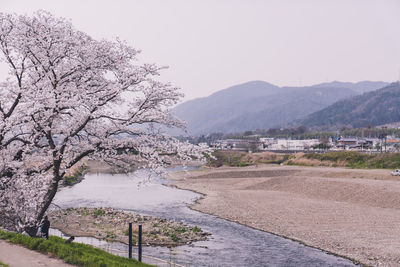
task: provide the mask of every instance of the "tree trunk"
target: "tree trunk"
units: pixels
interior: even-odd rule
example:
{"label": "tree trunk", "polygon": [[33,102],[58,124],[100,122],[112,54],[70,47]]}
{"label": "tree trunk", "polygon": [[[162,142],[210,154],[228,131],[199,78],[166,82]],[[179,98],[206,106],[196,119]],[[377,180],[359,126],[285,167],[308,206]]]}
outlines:
{"label": "tree trunk", "polygon": [[30,236],[36,236],[40,223],[44,216],[44,215],[49,207],[57,192],[58,188],[58,184],[60,180],[57,176],[52,179],[52,182],[49,188],[49,189],[45,195],[41,204],[41,207],[37,215],[36,220],[35,226],[26,226],[23,231],[27,232]]}

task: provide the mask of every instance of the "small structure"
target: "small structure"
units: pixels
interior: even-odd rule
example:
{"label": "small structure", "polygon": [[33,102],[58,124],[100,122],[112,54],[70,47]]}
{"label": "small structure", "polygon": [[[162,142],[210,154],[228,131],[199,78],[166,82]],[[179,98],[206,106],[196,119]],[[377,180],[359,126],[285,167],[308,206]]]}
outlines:
{"label": "small structure", "polygon": [[239,151],[243,151],[252,152],[259,151],[263,149],[263,143],[261,142],[257,139],[228,139],[224,140],[217,140],[217,141],[210,144],[210,148],[211,147],[218,149],[222,149]]}
{"label": "small structure", "polygon": [[282,139],[276,139],[272,144],[272,142],[268,145],[267,149],[272,150],[284,150],[299,151],[308,150],[313,146],[317,145],[321,142],[317,139],[304,139],[300,140]]}

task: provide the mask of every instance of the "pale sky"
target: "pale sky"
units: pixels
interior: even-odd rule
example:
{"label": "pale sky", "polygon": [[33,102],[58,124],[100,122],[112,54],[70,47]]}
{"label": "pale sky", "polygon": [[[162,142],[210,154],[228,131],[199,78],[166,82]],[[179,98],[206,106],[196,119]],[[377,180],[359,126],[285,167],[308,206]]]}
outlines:
{"label": "pale sky", "polygon": [[185,94],[185,100],[207,96],[214,92],[233,85],[253,80],[262,80],[281,86],[301,86],[336,80],[354,82],[367,80],[392,82],[398,80],[400,75],[400,0],[283,0],[272,1],[250,0],[158,0],[126,0],[103,1],[99,0],[0,0],[0,12],[30,14],[39,9],[44,9],[56,15],[70,19],[77,29],[81,30],[96,38],[113,38],[118,37],[125,40],[134,47],[142,50],[140,61],[168,65],[170,68],[162,73],[162,80],[169,81],[180,87]]}

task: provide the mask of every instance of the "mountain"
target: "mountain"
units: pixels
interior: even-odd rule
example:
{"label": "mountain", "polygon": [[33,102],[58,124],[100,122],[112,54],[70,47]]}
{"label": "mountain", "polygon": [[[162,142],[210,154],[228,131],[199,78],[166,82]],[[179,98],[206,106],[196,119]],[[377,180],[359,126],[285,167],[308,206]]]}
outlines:
{"label": "mountain", "polygon": [[321,110],[309,115],[304,119],[297,121],[296,124],[318,129],[337,129],[344,126],[349,127],[363,127],[367,125],[379,125],[400,122],[400,84],[398,83],[393,83],[383,88],[347,99],[339,101]]}
{"label": "mountain", "polygon": [[[173,113],[187,123],[188,133],[192,135],[205,134],[213,132],[234,132],[258,129],[265,129],[287,124],[292,121],[306,116],[316,111],[324,108],[332,104],[337,101],[357,95],[364,90],[378,89],[383,84],[374,82],[365,82],[355,84],[351,83],[342,83],[338,82],[302,87],[279,87],[263,81],[252,81],[221,90],[207,97],[190,100],[179,105],[173,109]],[[180,134],[176,132],[172,134]]]}
{"label": "mountain", "polygon": [[378,81],[363,81],[355,83],[348,82],[344,82],[334,81],[333,82],[327,83],[323,83],[312,86],[315,87],[324,87],[343,88],[347,88],[352,90],[361,94],[364,93],[368,92],[373,91],[379,88],[382,88],[388,85],[390,83]]}
{"label": "mountain", "polygon": [[181,119],[187,122],[187,126],[189,134],[209,133],[218,125],[245,113],[247,108],[250,112],[255,109],[246,103],[251,103],[252,99],[256,99],[259,97],[267,97],[279,93],[279,87],[263,81],[253,81],[244,84],[233,86],[215,93],[208,97],[195,99],[182,103],[173,109],[173,113]]}

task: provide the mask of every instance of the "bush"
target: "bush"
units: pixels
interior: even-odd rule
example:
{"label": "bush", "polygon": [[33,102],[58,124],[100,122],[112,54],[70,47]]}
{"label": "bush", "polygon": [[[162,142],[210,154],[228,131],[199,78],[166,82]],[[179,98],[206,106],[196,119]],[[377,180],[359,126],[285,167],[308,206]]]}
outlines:
{"label": "bush", "polygon": [[172,234],[171,236],[171,240],[175,242],[176,242],[180,240],[180,238],[175,235],[177,234]]}
{"label": "bush", "polygon": [[195,226],[193,229],[194,234],[195,233],[202,232],[202,231],[199,227]]}

